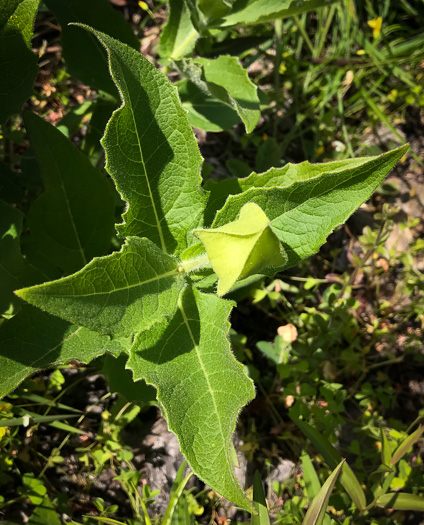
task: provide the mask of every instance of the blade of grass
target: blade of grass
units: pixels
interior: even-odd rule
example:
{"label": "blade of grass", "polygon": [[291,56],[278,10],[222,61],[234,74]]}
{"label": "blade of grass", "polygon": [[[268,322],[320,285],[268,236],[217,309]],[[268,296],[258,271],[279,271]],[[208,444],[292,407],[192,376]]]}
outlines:
{"label": "blade of grass", "polygon": [[270,525],[269,516],[265,497],[262,484],[261,477],[258,471],[256,471],[254,476],[253,493],[253,505],[258,514],[255,517],[253,514],[251,525]]}

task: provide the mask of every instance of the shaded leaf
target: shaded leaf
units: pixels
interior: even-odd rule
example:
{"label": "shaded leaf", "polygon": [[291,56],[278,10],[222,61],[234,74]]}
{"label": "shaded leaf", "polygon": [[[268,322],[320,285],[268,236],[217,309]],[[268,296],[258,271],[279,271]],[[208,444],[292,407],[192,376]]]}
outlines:
{"label": "shaded leaf", "polygon": [[33,91],[33,86],[38,70],[38,56],[31,51],[31,41],[35,16],[39,5],[39,0],[1,0],[0,5],[0,124],[4,123],[12,114],[19,113],[24,103],[31,95]]}
{"label": "shaded leaf", "polygon": [[177,83],[183,109],[187,110],[189,122],[193,127],[207,131],[218,132],[230,129],[240,121],[235,109],[227,105],[210,95],[205,93],[189,80],[185,79]]}
{"label": "shaded leaf", "polygon": [[80,151],[58,130],[50,124],[34,114],[27,112],[25,116],[25,122],[30,138],[31,144],[36,154],[42,170],[45,192],[33,204],[28,216],[28,224],[31,234],[32,250],[41,253],[67,273],[75,271],[82,267],[94,257],[108,252],[113,231],[114,215],[114,198],[109,184],[105,176],[98,170],[92,166],[86,156]]}
{"label": "shaded leaf", "polygon": [[411,494],[403,493],[389,493],[383,495],[378,498],[376,502],[377,506],[385,508],[401,510],[424,511],[424,498],[421,496]]}
{"label": "shaded leaf", "polygon": [[2,373],[2,380],[0,384],[0,398],[6,395],[20,384],[24,379],[40,370],[52,367],[58,364],[64,364],[75,359],[86,363],[106,352],[118,353],[128,347],[129,341],[122,339],[114,340],[69,323],[26,304],[17,315],[0,326],[0,369]]}
{"label": "shaded leaf", "polygon": [[176,308],[179,292],[184,283],[184,278],[178,270],[178,264],[175,258],[165,254],[146,238],[129,237],[120,251],[106,257],[96,258],[78,272],[68,277],[36,286],[19,290],[15,293],[20,297],[40,308],[74,323],[107,335],[119,336],[128,336],[147,328],[154,322],[165,316],[172,316]]}
{"label": "shaded leaf", "polygon": [[108,0],[49,0],[45,0],[46,5],[54,14],[62,27],[62,39],[63,53],[69,73],[88,85],[107,92],[118,98],[118,94],[115,86],[109,74],[106,53],[94,35],[69,24],[79,22],[89,25],[98,30],[106,33],[137,50],[141,46],[131,27],[125,20],[121,13],[112,7]]}
{"label": "shaded leaf", "polygon": [[167,21],[160,35],[159,46],[158,50],[161,57],[177,60],[193,52],[196,41],[199,35],[192,23],[190,12],[184,0],[171,0],[169,3],[169,12]]}
{"label": "shaded leaf", "polygon": [[135,382],[133,381],[131,372],[125,366],[129,356],[123,354],[117,357],[110,354],[105,356],[102,372],[106,377],[108,382],[110,392],[114,393],[118,393],[125,397],[128,402],[150,403],[156,399],[156,391],[152,386],[148,385],[142,380]]}
{"label": "shaded leaf", "polygon": [[20,245],[20,238],[22,231],[23,214],[17,209],[12,207],[0,200],[0,315],[9,316],[16,314],[19,308],[20,301],[13,293],[14,290],[23,286],[39,282],[43,280],[43,276],[28,264],[21,254]]}
{"label": "shaded leaf", "polygon": [[196,475],[233,502],[250,511],[252,506],[243,493],[234,475],[231,457],[231,438],[238,412],[254,395],[253,383],[245,376],[242,365],[238,364],[231,353],[228,338],[229,323],[228,319],[231,309],[231,302],[187,288],[181,293],[176,314],[170,322],[158,322],[149,330],[138,334],[131,350],[127,367],[134,371],[134,380],[143,379],[157,388],[157,397],[168,423],[169,429],[177,435],[181,450]]}

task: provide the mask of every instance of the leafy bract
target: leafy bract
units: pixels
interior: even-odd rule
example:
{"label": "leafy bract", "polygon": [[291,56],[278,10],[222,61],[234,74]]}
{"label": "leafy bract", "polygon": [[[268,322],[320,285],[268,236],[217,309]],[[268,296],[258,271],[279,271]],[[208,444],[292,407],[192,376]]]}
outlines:
{"label": "leafy bract", "polygon": [[257,88],[250,80],[246,71],[241,65],[236,57],[227,55],[223,55],[215,59],[198,58],[189,60],[183,60],[177,63],[178,69],[184,73],[190,80],[195,85],[204,93],[235,109],[240,118],[244,123],[247,133],[252,132],[258,122],[260,117],[259,104],[259,98],[257,92]]}
{"label": "leafy bract", "polygon": [[107,92],[118,97],[116,88],[109,74],[106,53],[94,35],[68,24],[78,22],[87,24],[98,30],[106,33],[137,50],[140,44],[131,27],[125,20],[121,13],[114,9],[107,0],[45,0],[46,5],[54,14],[62,27],[62,37],[63,55],[66,61],[68,72],[90,86]]}
{"label": "leafy bract", "polygon": [[332,4],[339,0],[245,0],[236,0],[230,13],[221,19],[217,20],[216,23],[220,27],[228,27],[236,25],[245,25],[261,23],[288,17],[299,14],[303,12],[319,8],[323,6]]}
{"label": "leafy bract", "polygon": [[31,49],[31,41],[35,16],[39,5],[39,0],[1,0],[0,5],[0,124],[4,123],[8,117],[20,111],[23,104],[32,94],[32,87],[38,71],[37,56]]}
{"label": "leafy bract", "polygon": [[280,242],[271,229],[269,221],[267,217],[260,207],[253,203],[248,203],[241,209],[239,218],[235,221],[218,228],[212,229],[194,230],[195,235],[201,240],[205,247],[210,262],[219,279],[217,292],[219,296],[225,295],[237,281],[261,272],[266,267],[279,267],[285,264],[286,258]]}
{"label": "leafy bract", "polygon": [[124,237],[132,235],[147,237],[160,246],[166,254],[185,248],[187,231],[201,225],[206,196],[200,186],[201,180],[199,170],[202,161],[193,132],[188,122],[187,115],[179,101],[176,87],[146,59],[134,50],[104,34],[87,28],[94,32],[107,49],[111,74],[122,96],[123,104],[113,115],[108,124],[102,143],[105,149],[107,161],[106,168],[115,180],[118,190],[130,206],[123,216],[125,222],[117,227],[119,234]]}
{"label": "leafy bract", "polygon": [[190,12],[186,4],[185,0],[173,0],[169,2],[169,12],[167,21],[161,33],[159,43],[159,53],[162,57],[177,60],[189,54],[193,51],[196,41],[199,35],[192,23]]}
{"label": "leafy bract", "polygon": [[108,256],[94,259],[80,271],[68,277],[36,286],[19,290],[16,294],[30,303],[48,312],[72,322],[103,334],[117,336],[128,336],[147,328],[163,316],[172,316],[176,308],[179,292],[184,282],[183,277],[179,271],[176,258],[165,254],[149,240],[144,238],[128,237],[120,252]]}
{"label": "leafy bract", "polygon": [[230,453],[231,437],[234,430],[236,417],[241,407],[254,397],[253,383],[245,375],[241,364],[237,363],[231,353],[228,338],[229,323],[228,319],[231,309],[231,303],[214,296],[186,287],[179,298],[177,311],[171,322],[163,321],[153,325],[151,329],[138,335],[132,348],[127,366],[134,372],[134,380],[143,379],[157,388],[157,397],[162,406],[170,430],[178,436],[182,452],[188,460],[193,471],[222,495],[244,508],[251,510],[251,506],[237,482],[233,472]]}
{"label": "leafy bract", "polygon": [[35,152],[42,170],[45,192],[33,204],[27,219],[31,234],[32,249],[41,253],[67,274],[80,269],[94,257],[108,252],[113,231],[114,215],[114,197],[110,186],[105,176],[91,164],[85,155],[80,151],[58,130],[35,114],[27,112],[24,118],[32,146]]}
{"label": "leafy bract", "polygon": [[12,207],[0,200],[0,315],[9,316],[16,314],[19,307],[20,300],[13,293],[14,289],[37,282],[44,280],[42,277],[35,269],[31,267],[23,257],[20,250],[20,236],[22,232],[22,228],[23,214],[17,209]]}
{"label": "leafy bract", "polygon": [[270,221],[271,228],[283,244],[288,259],[283,268],[292,266],[301,260],[317,252],[333,229],[344,222],[372,194],[388,173],[409,148],[408,145],[379,156],[371,158],[357,166],[329,172],[307,180],[295,182],[285,187],[252,187],[240,194],[230,196],[223,207],[217,214],[212,227],[217,228],[235,220],[243,206],[249,202],[254,202],[264,211]]}
{"label": "leafy bract", "polygon": [[0,398],[15,388],[27,377],[40,370],[76,360],[86,363],[107,351],[116,354],[127,349],[130,341],[122,338],[113,340],[107,337],[78,326],[72,325],[68,322],[48,314],[36,308],[26,305],[17,315],[0,326],[0,367],[2,379],[0,383]]}

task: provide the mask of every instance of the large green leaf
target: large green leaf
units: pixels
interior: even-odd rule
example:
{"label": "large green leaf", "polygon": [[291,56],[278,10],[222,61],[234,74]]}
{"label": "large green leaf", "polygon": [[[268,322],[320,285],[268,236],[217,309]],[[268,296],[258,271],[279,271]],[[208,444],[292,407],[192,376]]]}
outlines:
{"label": "large green leaf", "polygon": [[144,238],[129,237],[120,251],[108,256],[94,259],[80,271],[68,277],[33,287],[18,290],[16,294],[30,303],[48,312],[72,322],[103,334],[117,336],[129,336],[149,327],[163,316],[172,316],[176,308],[179,292],[185,280],[179,271],[177,259],[165,254],[150,241]]}
{"label": "large green leaf", "polygon": [[260,117],[259,104],[259,98],[257,92],[257,88],[250,80],[247,72],[241,65],[236,57],[224,55],[214,59],[199,58],[188,60],[183,60],[177,63],[178,68],[204,93],[208,94],[227,105],[234,108],[245,126],[247,133],[251,133],[257,124]]}
{"label": "large green leaf", "polygon": [[169,13],[167,21],[161,33],[159,43],[159,53],[162,57],[177,60],[189,54],[193,51],[196,41],[199,35],[193,25],[191,19],[190,12],[184,0],[171,0],[169,3]]}
{"label": "large green leaf", "polygon": [[32,87],[38,71],[37,56],[31,51],[31,41],[35,16],[39,5],[39,0],[1,0],[0,5],[0,124],[6,121],[8,117],[21,111],[23,103],[32,95]]}
{"label": "large green leaf", "polygon": [[334,3],[339,0],[237,0],[234,4],[231,12],[226,16],[216,21],[216,25],[220,27],[227,27],[237,25],[245,25],[261,23],[288,17],[319,8]]}
{"label": "large green leaf", "polygon": [[367,163],[375,159],[368,157],[359,158],[323,163],[312,164],[307,161],[297,164],[289,163],[281,168],[272,168],[264,173],[259,173],[253,172],[245,178],[230,178],[218,182],[210,178],[204,186],[209,193],[209,197],[205,213],[205,225],[210,225],[217,211],[224,206],[226,200],[229,195],[235,195],[252,188],[286,188],[297,182],[306,182],[313,179],[319,180],[320,178],[331,174],[335,174],[342,177],[341,172],[355,168],[366,167]]}
{"label": "large green leaf", "polygon": [[118,190],[130,206],[123,217],[125,222],[117,227],[123,237],[131,235],[146,236],[168,253],[181,250],[187,245],[187,231],[201,224],[206,197],[200,186],[201,179],[199,170],[202,159],[185,111],[181,106],[176,88],[150,62],[137,52],[104,34],[88,29],[94,32],[108,50],[110,70],[123,99],[123,106],[114,113],[108,125],[102,142],[106,152],[107,162],[106,168],[115,180]]}
{"label": "large green leaf", "polygon": [[0,398],[7,394],[15,388],[27,377],[40,370],[76,360],[86,363],[107,351],[115,354],[127,349],[129,341],[122,339],[111,340],[106,336],[102,336],[85,328],[72,325],[68,322],[48,314],[36,308],[26,305],[17,315],[0,326],[0,368],[1,372],[0,391]]}
{"label": "large green leaf", "polygon": [[212,227],[219,227],[235,220],[243,206],[250,201],[260,206],[270,220],[272,229],[283,245],[289,259],[283,268],[292,266],[301,260],[317,252],[333,229],[347,220],[350,215],[365,201],[369,198],[388,173],[410,147],[407,145],[380,156],[371,158],[356,166],[324,173],[311,179],[292,183],[286,187],[252,187],[241,194],[230,196],[221,210],[217,214]]}
{"label": "large green leaf", "polygon": [[137,50],[139,49],[140,45],[130,26],[125,20],[121,13],[114,9],[107,0],[45,0],[46,5],[55,15],[62,28],[62,37],[63,55],[66,61],[67,69],[72,75],[93,87],[110,93],[118,97],[117,91],[109,74],[106,53],[102,46],[92,34],[68,24],[78,22],[86,24],[106,33]]}
{"label": "large green leaf", "polygon": [[246,376],[241,365],[237,363],[231,353],[228,338],[229,323],[228,319],[231,309],[231,303],[212,295],[208,295],[187,287],[181,294],[176,314],[170,322],[159,322],[150,329],[138,335],[132,348],[127,366],[133,371],[135,380],[143,378],[158,389],[157,397],[162,406],[170,430],[177,434],[181,449],[195,474],[209,484],[223,496],[251,511],[251,505],[244,495],[233,473],[230,446],[238,412],[254,395],[253,383]]}
{"label": "large green leaf", "polygon": [[22,256],[20,249],[20,238],[22,231],[23,214],[17,209],[12,207],[0,200],[0,315],[8,316],[16,314],[20,301],[12,292],[18,288],[44,280],[43,276],[30,266]]}
{"label": "large green leaf", "polygon": [[25,114],[25,122],[30,138],[31,144],[36,154],[41,167],[46,191],[33,203],[28,217],[28,221],[34,251],[40,252],[67,273],[75,271],[82,267],[94,257],[108,253],[113,232],[114,214],[114,197],[110,186],[105,176],[98,170],[92,166],[86,156],[77,149],[62,133],[39,117],[29,112]]}

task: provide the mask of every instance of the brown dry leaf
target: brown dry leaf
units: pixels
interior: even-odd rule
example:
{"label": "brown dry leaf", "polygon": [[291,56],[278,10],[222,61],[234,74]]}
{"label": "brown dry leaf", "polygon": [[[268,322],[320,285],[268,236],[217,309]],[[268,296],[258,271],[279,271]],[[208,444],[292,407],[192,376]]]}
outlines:
{"label": "brown dry leaf", "polygon": [[286,342],[290,343],[296,340],[298,335],[297,329],[296,328],[293,324],[289,323],[289,324],[278,327],[277,332],[283,339]]}

